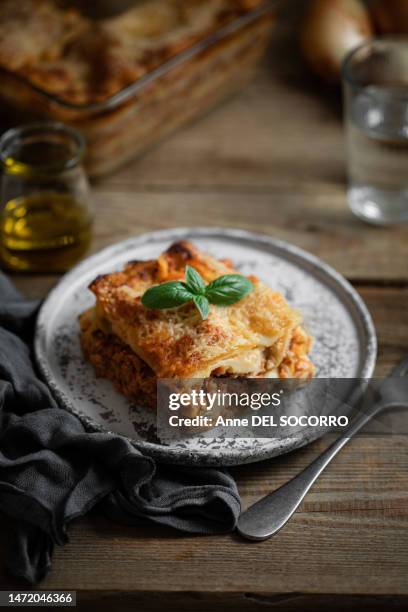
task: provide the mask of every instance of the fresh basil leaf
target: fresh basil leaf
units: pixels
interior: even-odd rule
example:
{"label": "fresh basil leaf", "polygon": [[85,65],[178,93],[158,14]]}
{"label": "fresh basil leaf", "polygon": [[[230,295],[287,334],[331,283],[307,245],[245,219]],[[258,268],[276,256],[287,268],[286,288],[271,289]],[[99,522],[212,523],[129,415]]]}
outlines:
{"label": "fresh basil leaf", "polygon": [[208,316],[210,308],[210,304],[208,300],[205,296],[200,295],[196,295],[193,297],[193,301],[195,305],[199,311],[202,319],[205,320]]}
{"label": "fresh basil leaf", "polygon": [[185,270],[186,284],[188,289],[193,293],[199,295],[203,295],[205,291],[206,287],[205,283],[199,272],[192,267],[186,264]]}
{"label": "fresh basil leaf", "polygon": [[207,286],[205,294],[210,302],[217,305],[224,306],[232,304],[236,302],[253,290],[253,283],[242,275],[234,274],[227,274],[216,279]]}
{"label": "fresh basil leaf", "polygon": [[179,306],[193,299],[193,295],[186,287],[185,283],[178,281],[171,281],[149,288],[143,295],[141,301],[146,308],[153,309],[165,309]]}

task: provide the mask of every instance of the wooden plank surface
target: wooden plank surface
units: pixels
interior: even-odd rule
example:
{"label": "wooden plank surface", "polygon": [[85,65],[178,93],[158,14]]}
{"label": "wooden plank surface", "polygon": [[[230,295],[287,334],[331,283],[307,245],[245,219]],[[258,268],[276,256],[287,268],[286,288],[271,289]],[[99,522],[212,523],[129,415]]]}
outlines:
{"label": "wooden plank surface", "polygon": [[[262,232],[291,242],[321,257],[350,279],[357,282],[361,280],[400,282],[407,280],[408,243],[406,226],[389,229],[370,226],[357,220],[348,209],[345,194],[342,133],[340,119],[335,116],[307,112],[321,103],[317,97],[305,104],[301,95],[297,103],[287,104],[287,95],[279,95],[271,68],[267,64],[255,83],[239,96],[196,124],[177,134],[145,158],[95,186],[93,192],[96,217],[93,252],[112,243],[145,231],[177,226],[231,226]],[[258,116],[263,109],[269,121],[252,121],[252,115]],[[298,99],[296,89],[288,97]],[[330,176],[337,169],[339,176]],[[330,133],[325,138],[322,129]]]}
{"label": "wooden plank surface", "polygon": [[[345,171],[339,96],[324,92],[309,79],[288,43],[291,32],[282,25],[253,84],[229,103],[171,138],[147,156],[93,187],[96,218],[93,251],[124,238],[150,230],[176,226],[216,225],[239,227],[285,239],[320,256],[351,280],[369,307],[377,329],[379,344],[377,375],[385,375],[408,351],[408,226],[384,229],[371,227],[356,220],[347,209],[345,193]],[[328,610],[404,610],[408,603],[408,438],[404,435],[360,436],[345,449],[317,483],[287,527],[269,541],[258,544],[243,542],[235,535],[199,538],[187,537],[165,529],[123,527],[109,522],[95,512],[71,526],[71,543],[55,553],[53,571],[41,588],[81,589],[80,598],[85,610],[97,600],[100,611],[113,609],[160,608],[165,600],[169,609],[231,609]],[[273,461],[234,469],[245,507],[294,475],[328,444],[325,440]],[[13,278],[25,295],[43,297],[58,277],[18,276]],[[0,574],[0,587],[15,584],[6,573]],[[0,537],[0,550],[4,550],[4,540]]]}
{"label": "wooden plank surface", "polygon": [[[374,443],[372,437],[362,436],[353,441],[321,477],[289,524],[274,538],[262,543],[248,543],[233,535],[196,538],[158,527],[138,528],[124,527],[107,521],[97,513],[75,523],[70,530],[71,542],[65,548],[56,550],[52,575],[41,584],[42,588],[61,589],[148,591],[255,593],[275,594],[280,593],[331,594],[407,595],[408,556],[407,539],[408,471],[407,436],[377,436]],[[308,464],[313,457],[326,446],[327,441],[318,441],[312,445],[274,461],[234,469],[245,507],[266,493],[282,484]]]}

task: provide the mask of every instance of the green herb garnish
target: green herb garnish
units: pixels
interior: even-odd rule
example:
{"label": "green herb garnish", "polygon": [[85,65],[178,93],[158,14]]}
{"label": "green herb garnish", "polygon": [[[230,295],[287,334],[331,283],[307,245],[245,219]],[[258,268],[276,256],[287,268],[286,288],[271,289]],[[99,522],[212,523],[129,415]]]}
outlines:
{"label": "green herb garnish", "polygon": [[253,283],[243,276],[236,274],[225,274],[207,285],[197,270],[187,265],[185,269],[186,282],[178,281],[172,281],[158,285],[147,290],[142,297],[142,304],[149,309],[166,309],[180,306],[192,300],[204,321],[208,316],[210,303],[220,306],[227,306],[236,302],[253,290]]}

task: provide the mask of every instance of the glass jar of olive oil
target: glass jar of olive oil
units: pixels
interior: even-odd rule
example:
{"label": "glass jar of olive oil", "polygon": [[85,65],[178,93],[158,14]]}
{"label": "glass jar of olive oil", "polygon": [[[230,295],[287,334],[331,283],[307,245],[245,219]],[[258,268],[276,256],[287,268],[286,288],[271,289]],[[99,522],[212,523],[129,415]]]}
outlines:
{"label": "glass jar of olive oil", "polygon": [[30,124],[7,131],[0,140],[0,157],[2,169],[0,213],[0,263],[11,270],[41,272],[60,272],[69,269],[88,249],[91,237],[92,215],[87,178],[82,166],[82,160],[85,148],[84,140],[78,132],[60,123],[45,122]]}

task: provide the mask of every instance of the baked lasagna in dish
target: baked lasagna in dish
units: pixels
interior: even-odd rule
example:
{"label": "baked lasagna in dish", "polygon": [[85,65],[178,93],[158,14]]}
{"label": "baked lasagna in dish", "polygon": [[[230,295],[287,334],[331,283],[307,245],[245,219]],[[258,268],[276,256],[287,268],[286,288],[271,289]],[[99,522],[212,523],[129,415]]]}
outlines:
{"label": "baked lasagna in dish", "polygon": [[229,260],[218,260],[200,251],[187,241],[174,242],[157,260],[129,262],[121,272],[98,276],[89,287],[96,297],[96,305],[80,316],[82,347],[85,357],[93,366],[97,375],[112,381],[118,391],[139,404],[156,407],[156,379],[200,379],[213,377],[288,378],[306,379],[314,376],[314,367],[309,357],[312,339],[303,328],[301,314],[289,306],[281,294],[274,291],[255,277],[249,277],[253,284],[253,290],[237,302],[228,306],[211,305],[208,318],[203,321],[192,303],[164,310],[151,310],[142,305],[141,298],[147,289],[171,280],[184,280],[186,265],[194,267],[208,283],[226,274],[237,273]]}
{"label": "baked lasagna in dish", "polygon": [[268,0],[141,0],[118,16],[97,20],[89,18],[74,8],[77,3],[54,0],[0,0],[0,72],[2,85],[0,95],[20,122],[19,111],[27,122],[27,116],[62,121],[80,129],[87,139],[87,167],[91,175],[100,175],[110,171],[141,152],[168,133],[208,109],[217,102],[242,87],[251,75],[256,62],[268,43],[272,16]]}
{"label": "baked lasagna in dish", "polygon": [[118,16],[100,20],[89,19],[73,8],[63,8],[57,0],[1,0],[0,5],[0,65],[7,70],[14,71],[41,89],[71,103],[89,104],[102,100],[116,93],[212,31],[260,4],[262,0],[144,0]]}

